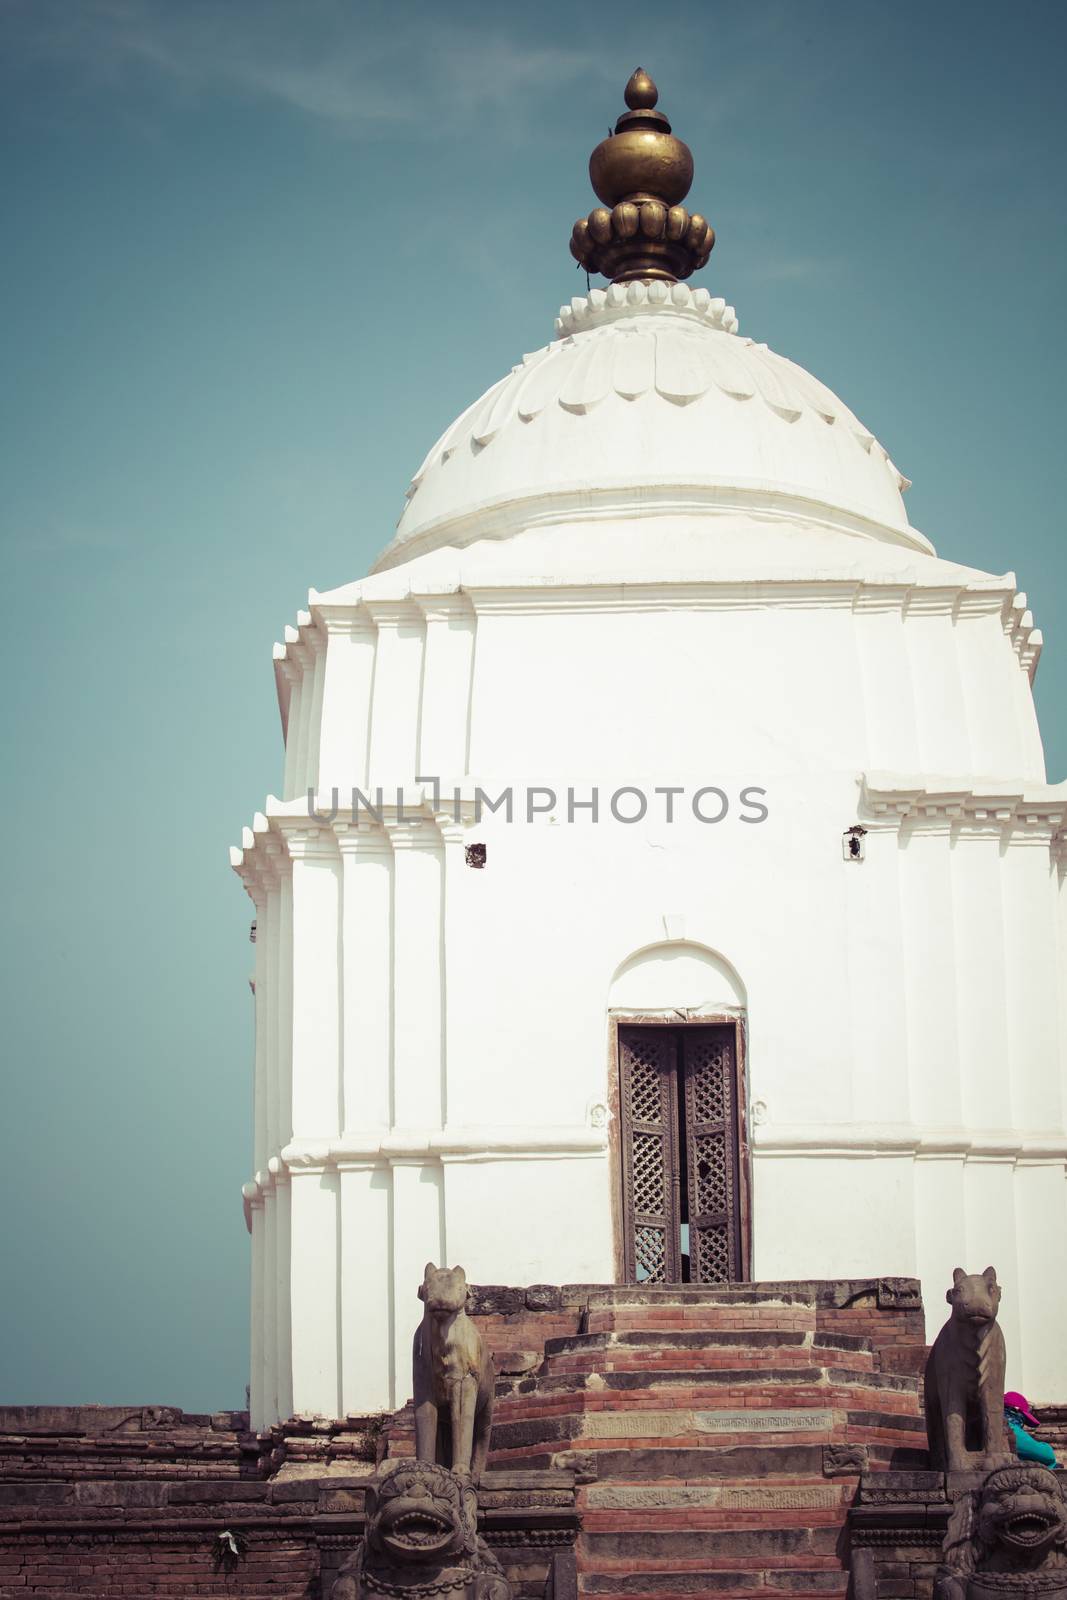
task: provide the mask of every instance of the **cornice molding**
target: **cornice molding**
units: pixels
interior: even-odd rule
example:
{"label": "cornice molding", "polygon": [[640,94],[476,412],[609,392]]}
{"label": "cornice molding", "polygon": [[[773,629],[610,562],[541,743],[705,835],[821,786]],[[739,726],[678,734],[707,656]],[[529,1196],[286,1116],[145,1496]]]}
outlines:
{"label": "cornice molding", "polygon": [[1035,839],[1046,843],[1059,834],[1067,818],[1067,784],[1052,785],[1012,781],[998,782],[940,778],[870,772],[862,775],[860,805],[864,821],[882,822],[897,829],[905,822],[932,827],[1032,833]]}
{"label": "cornice molding", "polygon": [[[797,609],[851,608],[857,612],[888,611],[949,616],[1007,613],[1015,598],[1014,575],[954,584],[924,584],[913,570],[861,577],[836,573],[765,569],[751,572],[738,570],[713,578],[696,578],[682,573],[645,573],[620,578],[609,573],[594,574],[580,581],[558,581],[520,575],[505,581],[487,580],[436,591],[421,590],[379,599],[367,596],[359,585],[351,586],[346,603],[331,602],[334,617],[380,614],[384,617],[452,618],[456,616],[574,612],[660,611],[684,608],[707,610],[765,609],[768,605]],[[1011,636],[1018,650],[1029,635],[1019,620]]]}
{"label": "cornice molding", "polygon": [[269,1192],[280,1181],[283,1170],[287,1176],[309,1172],[472,1160],[575,1159],[603,1158],[607,1150],[607,1129],[583,1124],[535,1126],[515,1125],[435,1129],[409,1129],[348,1131],[325,1140],[292,1139],[244,1189],[259,1195]]}
{"label": "cornice molding", "polygon": [[1067,1130],[1034,1131],[1010,1129],[975,1130],[902,1124],[785,1124],[765,1123],[754,1126],[752,1133],[753,1152],[758,1156],[807,1157],[820,1154],[831,1157],[856,1158],[896,1156],[901,1158],[954,1160],[962,1162],[995,1161],[1016,1164],[1067,1164]]}
{"label": "cornice molding", "polygon": [[352,791],[335,791],[313,795],[313,815],[307,799],[284,801],[268,795],[266,813],[257,813],[252,827],[242,830],[242,844],[229,849],[229,863],[251,896],[275,886],[268,875],[278,878],[291,870],[292,860],[336,860],[348,855],[390,854],[398,850],[423,848],[438,851],[447,845],[455,846],[475,819],[477,787],[470,778],[458,782],[382,788],[381,805],[374,784],[359,790],[365,801],[352,807]]}

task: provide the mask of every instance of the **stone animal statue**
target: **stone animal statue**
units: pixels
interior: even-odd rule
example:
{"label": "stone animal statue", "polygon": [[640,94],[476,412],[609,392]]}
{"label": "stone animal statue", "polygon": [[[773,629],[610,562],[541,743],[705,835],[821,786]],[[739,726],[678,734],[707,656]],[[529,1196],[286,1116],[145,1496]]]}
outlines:
{"label": "stone animal statue", "polygon": [[493,1360],[478,1329],[467,1313],[468,1290],[464,1268],[439,1268],[427,1262],[419,1296],[424,1304],[424,1315],[413,1342],[413,1383],[417,1460],[449,1466],[456,1474],[479,1481],[487,1460],[491,1432],[495,1379]]}
{"label": "stone animal statue", "polygon": [[511,1590],[496,1559],[477,1534],[477,1500],[473,1485],[439,1465],[402,1459],[366,1488],[366,1520],[364,1536],[340,1569],[331,1592],[331,1600],[370,1600],[381,1595],[406,1597],[410,1600],[511,1600]]}
{"label": "stone animal statue", "polygon": [[953,1312],[934,1342],[926,1364],[924,1380],[927,1435],[933,1468],[952,1471],[989,1470],[1012,1460],[1005,1436],[1003,1404],[1005,1369],[1004,1337],[996,1321],[1001,1294],[994,1267],[987,1267],[983,1273],[971,1275],[956,1267],[952,1287],[945,1296]]}
{"label": "stone animal statue", "polygon": [[976,1493],[964,1493],[955,1502],[943,1548],[943,1560],[935,1579],[934,1600],[1031,1600],[1067,1600],[1067,1511],[1056,1476],[1047,1467],[1019,1465],[999,1468],[988,1475]]}

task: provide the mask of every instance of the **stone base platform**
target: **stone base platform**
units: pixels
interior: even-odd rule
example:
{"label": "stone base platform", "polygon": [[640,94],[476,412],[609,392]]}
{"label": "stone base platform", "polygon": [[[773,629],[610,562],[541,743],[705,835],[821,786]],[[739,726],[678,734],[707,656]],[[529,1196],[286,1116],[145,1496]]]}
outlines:
{"label": "stone base platform", "polygon": [[[298,1420],[258,1437],[250,1433],[244,1413],[191,1416],[170,1408],[0,1408],[0,1600],[127,1597],[228,1596],[233,1600],[327,1600],[337,1571],[364,1531],[364,1492],[383,1456],[382,1418],[353,1418],[331,1423]],[[577,1521],[574,1472],[507,1469],[487,1473],[480,1497],[482,1534],[495,1551],[521,1600],[574,1600]],[[215,1565],[220,1535],[227,1531],[237,1538],[243,1555],[230,1573]]]}
{"label": "stone base platform", "polygon": [[[481,1495],[483,1529],[523,1600],[655,1596],[660,1600],[728,1592],[736,1600],[831,1600],[853,1586],[862,1600],[927,1597],[950,1503],[942,1478],[928,1472],[918,1382],[926,1352],[919,1285],[913,1280],[871,1279],[704,1287],[533,1286],[476,1288],[474,1312],[496,1356],[499,1379],[490,1468]],[[256,1436],[241,1412],[193,1417],[165,1408],[0,1408],[0,1597],[228,1595],[240,1600],[326,1600],[337,1569],[362,1532],[365,1483],[388,1461],[413,1453],[412,1412],[334,1420],[297,1419]],[[246,1554],[231,1575],[212,1571],[217,1536],[228,1529],[246,1542]],[[907,1557],[883,1559],[896,1526],[908,1531]]]}

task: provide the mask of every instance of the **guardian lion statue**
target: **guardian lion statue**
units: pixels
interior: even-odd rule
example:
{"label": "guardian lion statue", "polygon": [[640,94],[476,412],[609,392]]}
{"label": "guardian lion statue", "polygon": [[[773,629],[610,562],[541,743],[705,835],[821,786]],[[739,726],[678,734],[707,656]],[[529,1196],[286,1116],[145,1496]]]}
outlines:
{"label": "guardian lion statue", "polygon": [[330,1600],[369,1600],[370,1596],[435,1597],[448,1595],[455,1600],[511,1600],[511,1589],[497,1561],[477,1532],[477,1499],[471,1482],[436,1464],[403,1459],[367,1486],[366,1497],[366,1525],[364,1537],[341,1567]]}
{"label": "guardian lion statue", "polygon": [[495,1380],[493,1360],[477,1326],[468,1313],[469,1292],[464,1268],[439,1268],[428,1261],[418,1293],[425,1311],[413,1341],[413,1384],[417,1459],[450,1467],[455,1472],[479,1482],[490,1448]]}
{"label": "guardian lion statue", "polygon": [[1031,1600],[1067,1600],[1067,1511],[1056,1476],[1047,1468],[1031,1465],[1001,1467],[988,1475],[976,1493],[964,1493],[954,1506],[943,1548],[944,1558],[935,1580],[934,1600]]}
{"label": "guardian lion statue", "polygon": [[1002,1294],[993,1266],[978,1274],[968,1274],[956,1267],[946,1298],[953,1311],[939,1333],[926,1363],[924,1386],[928,1443],[933,1468],[951,1471],[989,1471],[1012,1460],[1006,1441],[1004,1417],[1005,1341],[996,1319]]}

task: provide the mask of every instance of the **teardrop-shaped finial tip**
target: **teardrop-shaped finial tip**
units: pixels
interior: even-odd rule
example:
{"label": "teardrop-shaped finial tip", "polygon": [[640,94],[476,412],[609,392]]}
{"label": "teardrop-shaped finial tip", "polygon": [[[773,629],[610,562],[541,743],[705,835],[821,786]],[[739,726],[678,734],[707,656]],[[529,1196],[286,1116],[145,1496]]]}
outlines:
{"label": "teardrop-shaped finial tip", "polygon": [[658,99],[658,91],[654,82],[644,69],[639,67],[633,73],[626,86],[624,96],[627,106],[632,110],[648,110],[654,108]]}

